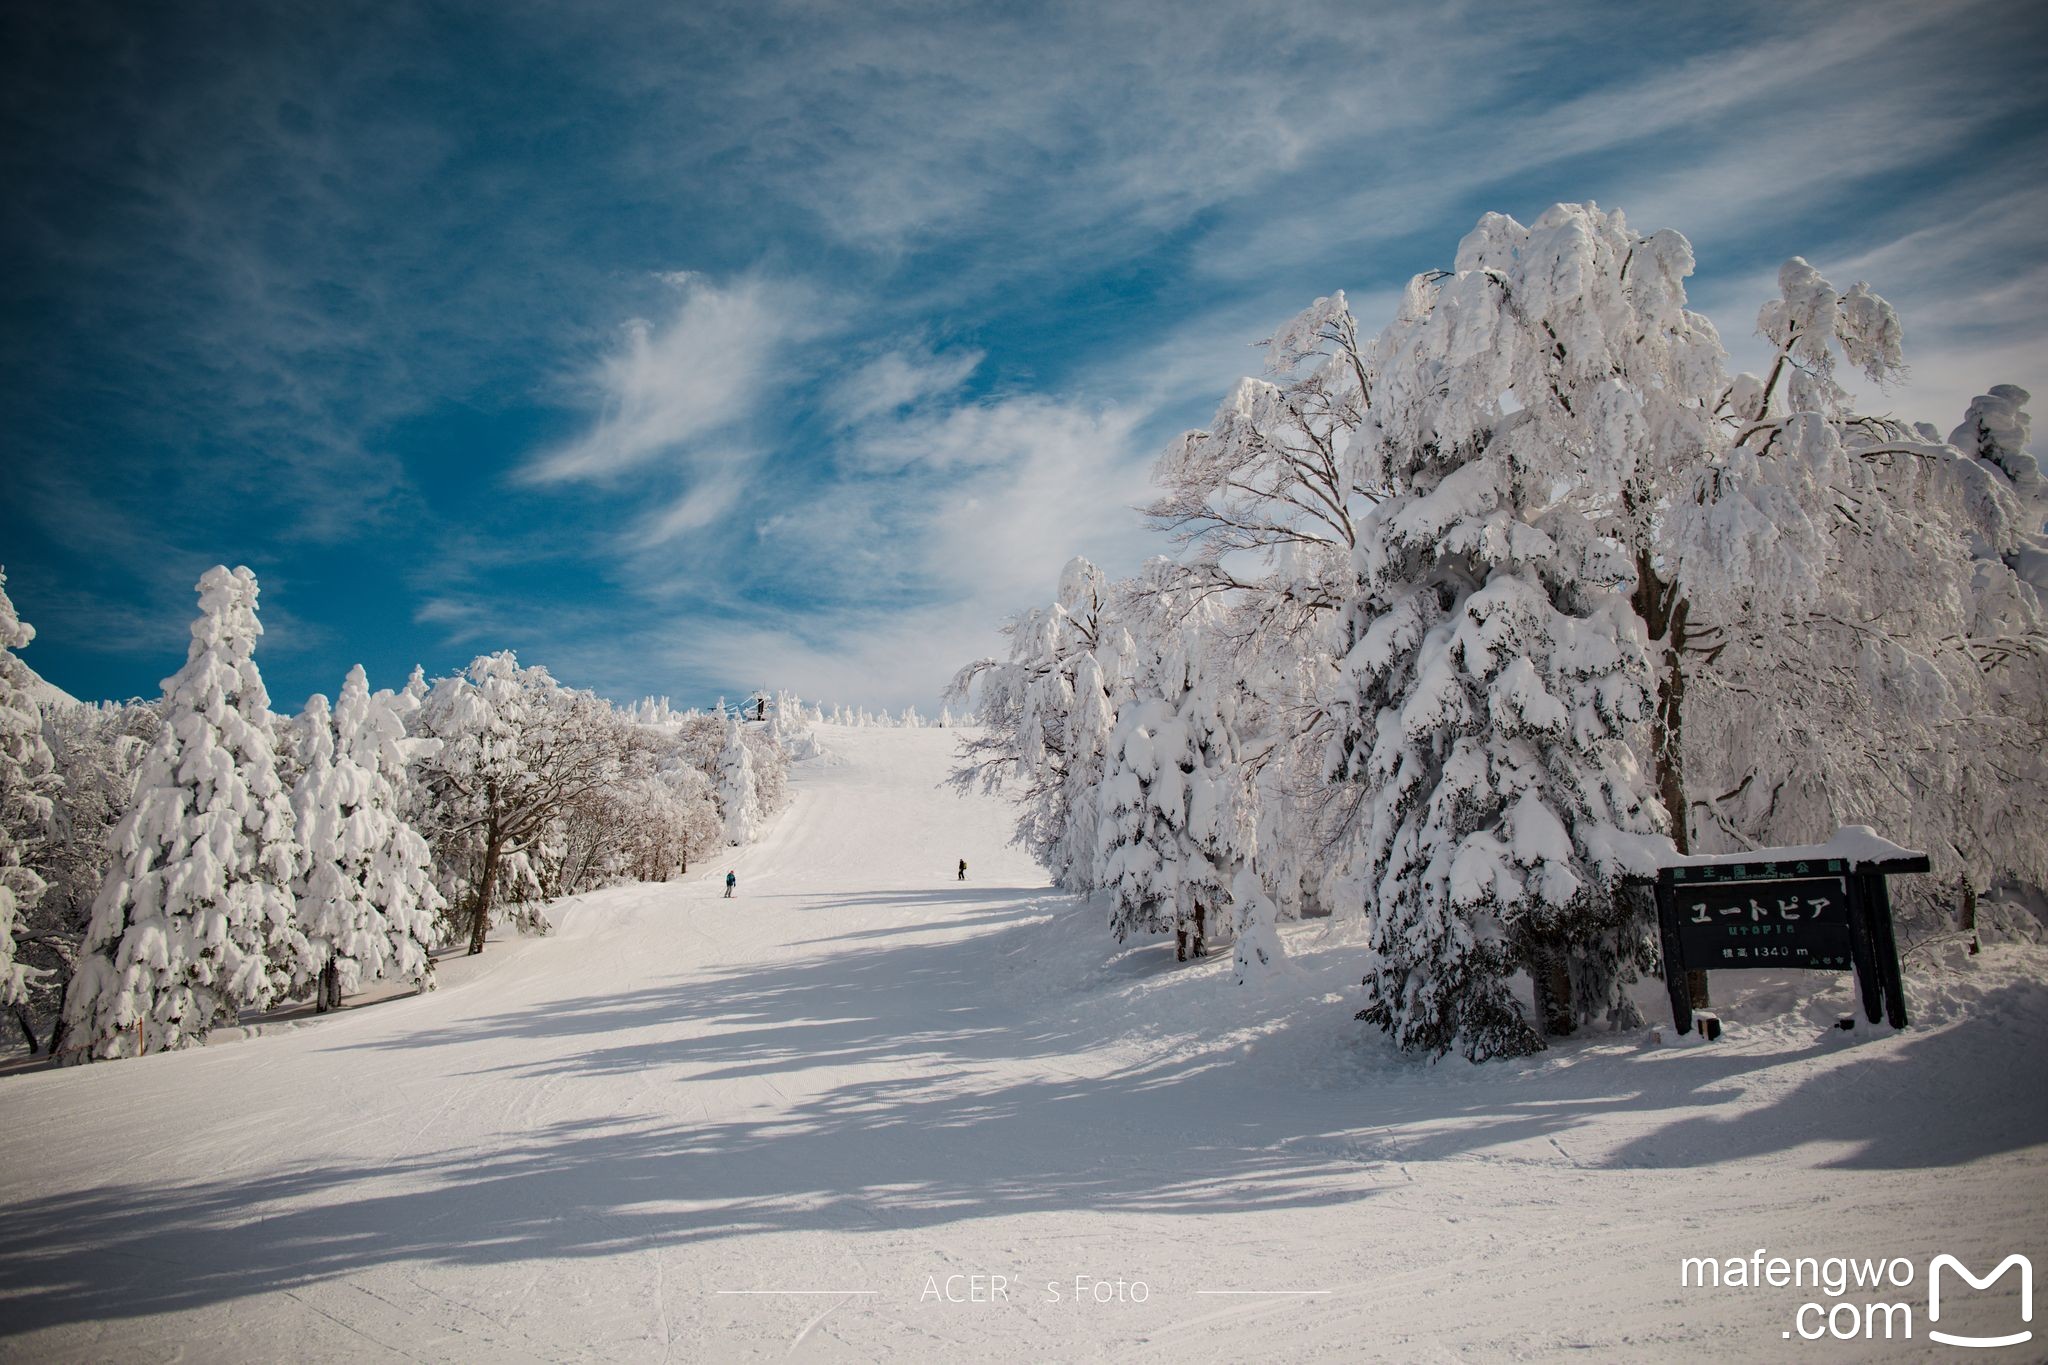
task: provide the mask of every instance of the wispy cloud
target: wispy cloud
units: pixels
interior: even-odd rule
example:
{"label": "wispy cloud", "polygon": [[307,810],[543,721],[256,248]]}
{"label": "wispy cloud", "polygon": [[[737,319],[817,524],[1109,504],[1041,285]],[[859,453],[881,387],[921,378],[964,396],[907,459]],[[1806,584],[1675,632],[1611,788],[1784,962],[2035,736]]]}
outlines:
{"label": "wispy cloud", "polygon": [[660,547],[686,533],[704,529],[731,513],[740,502],[746,490],[749,469],[755,462],[755,457],[739,456],[723,462],[729,471],[721,475],[708,473],[690,489],[643,523],[633,542],[635,548],[648,549]]}
{"label": "wispy cloud", "polygon": [[788,349],[816,334],[820,327],[804,290],[752,276],[724,286],[684,272],[666,277],[680,298],[670,316],[658,323],[636,318],[624,324],[622,342],[599,358],[585,378],[599,409],[596,420],[579,438],[528,463],[523,476],[534,482],[602,479],[638,468],[662,456],[687,458],[698,455],[705,438],[729,432],[760,411],[785,384],[768,379],[772,365],[787,361]]}
{"label": "wispy cloud", "polygon": [[920,348],[891,350],[861,365],[830,384],[825,404],[842,425],[856,424],[952,393],[974,373],[985,357],[984,351],[970,349],[941,355]]}
{"label": "wispy cloud", "polygon": [[[1429,1],[1008,7],[836,6],[791,0],[658,6],[509,0],[453,41],[438,7],[260,9],[211,0],[158,8],[83,1],[8,11],[0,67],[7,291],[5,426],[27,479],[0,517],[23,583],[146,602],[180,630],[195,570],[220,558],[274,565],[315,679],[327,687],[377,611],[389,653],[517,644],[617,688],[663,690],[796,668],[854,699],[920,699],[1011,610],[1042,597],[1072,552],[1127,564],[1152,547],[1132,510],[1155,448],[1261,362],[1251,344],[1315,296],[1343,287],[1370,327],[1408,274],[1447,262],[1476,213],[1590,198],[1695,238],[1702,267],[1695,292],[1738,353],[1778,260],[1797,251],[1843,281],[1865,275],[1905,311],[1912,378],[1886,401],[1944,423],[1981,384],[2006,379],[2048,391],[2038,68],[2046,32],[2022,0],[1730,1],[1709,25],[1608,0],[1522,7]],[[37,649],[98,657],[126,623],[67,604]],[[163,671],[139,644],[132,673]]]}

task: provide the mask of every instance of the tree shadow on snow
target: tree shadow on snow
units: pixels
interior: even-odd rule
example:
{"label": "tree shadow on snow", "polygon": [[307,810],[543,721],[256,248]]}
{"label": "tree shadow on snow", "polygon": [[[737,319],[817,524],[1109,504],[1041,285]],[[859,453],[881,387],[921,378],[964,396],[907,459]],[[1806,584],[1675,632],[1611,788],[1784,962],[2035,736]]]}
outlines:
{"label": "tree shadow on snow", "polygon": [[[1400,1165],[1525,1151],[1585,1123],[1631,1113],[1641,1133],[1598,1165],[1679,1167],[1751,1160],[1821,1138],[1860,1144],[1835,1166],[1892,1167],[1948,1164],[2036,1143],[2046,1130],[2040,1087],[2018,1087],[1971,1121],[1926,1138],[1903,1111],[1957,1096],[1906,1094],[1909,1083],[1985,1074],[1985,1056],[2015,1043],[1970,1019],[1864,1064],[1828,1067],[1765,1104],[1735,1105],[1739,1077],[1815,1051],[1766,1056],[1695,1049],[1639,1053],[1590,1049],[1511,1067],[1421,1066],[1373,1051],[1358,1085],[1316,1090],[1286,1062],[1359,1041],[1336,1005],[1298,1008],[1248,1045],[1194,1050],[1165,1039],[1155,1055],[1100,1076],[1079,1075],[1061,1062],[1100,1047],[1121,1006],[1069,1011],[1030,979],[1003,990],[1004,959],[1044,946],[1037,918],[932,942],[854,942],[826,956],[705,971],[655,988],[572,998],[356,1047],[445,1048],[457,1068],[469,1046],[520,1039],[522,1060],[503,1064],[504,1047],[476,1049],[494,1064],[459,1074],[501,1076],[509,1086],[688,1067],[684,1087],[771,1083],[776,1076],[836,1064],[846,1079],[797,1101],[702,1122],[594,1117],[505,1134],[499,1145],[161,1187],[141,1177],[0,1206],[0,1334],[86,1320],[179,1311],[399,1263],[464,1266],[605,1256],[799,1230],[920,1230],[996,1215],[1093,1211],[1174,1217],[1364,1204],[1401,1182]],[[1123,954],[1118,971],[1162,973],[1157,953]],[[1143,1037],[1140,1001],[1128,1005],[1130,1036]],[[1709,1112],[1725,1091],[1729,1117]]]}
{"label": "tree shadow on snow", "polygon": [[874,905],[895,906],[936,906],[948,903],[967,904],[1004,912],[1015,903],[1042,900],[1062,895],[1049,887],[976,888],[970,882],[934,887],[842,893],[826,896],[814,893],[756,893],[743,899],[804,901],[813,912],[829,912],[836,909]]}

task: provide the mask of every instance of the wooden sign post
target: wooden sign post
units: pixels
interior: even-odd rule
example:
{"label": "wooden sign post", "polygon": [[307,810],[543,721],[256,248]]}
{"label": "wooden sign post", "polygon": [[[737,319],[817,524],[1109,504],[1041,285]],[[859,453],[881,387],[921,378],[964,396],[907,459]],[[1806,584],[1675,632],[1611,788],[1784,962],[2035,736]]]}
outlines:
{"label": "wooden sign post", "polygon": [[1882,1014],[1895,1029],[1908,1022],[1886,877],[1930,870],[1927,855],[1889,843],[1864,826],[1851,826],[1824,845],[1684,858],[1659,870],[1656,888],[1667,983],[1678,1033],[1690,1032],[1694,1015],[1685,979],[1687,971],[1770,968],[1854,971],[1868,1019],[1875,1024]]}

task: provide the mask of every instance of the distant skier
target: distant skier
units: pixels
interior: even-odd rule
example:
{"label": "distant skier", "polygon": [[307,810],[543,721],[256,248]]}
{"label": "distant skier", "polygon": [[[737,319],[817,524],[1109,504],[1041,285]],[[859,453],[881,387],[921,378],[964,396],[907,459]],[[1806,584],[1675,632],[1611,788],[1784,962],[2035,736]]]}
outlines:
{"label": "distant skier", "polygon": [[725,898],[733,898],[736,886],[736,874],[729,870],[725,880]]}
{"label": "distant skier", "polygon": [[961,859],[958,865],[958,880],[964,881],[967,873],[967,860]]}

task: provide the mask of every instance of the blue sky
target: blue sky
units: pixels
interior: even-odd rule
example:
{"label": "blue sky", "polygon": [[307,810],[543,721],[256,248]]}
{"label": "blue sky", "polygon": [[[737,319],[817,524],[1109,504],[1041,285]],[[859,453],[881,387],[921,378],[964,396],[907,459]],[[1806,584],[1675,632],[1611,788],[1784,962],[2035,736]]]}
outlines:
{"label": "blue sky", "polygon": [[1060,564],[1080,552],[1120,571],[1162,548],[1135,512],[1152,455],[1259,364],[1251,345],[1317,296],[1342,287],[1371,328],[1410,274],[1447,263],[1477,215],[1587,198],[1691,237],[1702,265],[1692,294],[1741,361],[1779,261],[1802,253],[1840,284],[1864,277],[1903,310],[1912,378],[1865,404],[1951,427],[1969,397],[1995,381],[2048,391],[2048,30],[2027,3],[1622,5],[1092,3],[1067,6],[870,4],[11,4],[0,18],[1,441],[0,556],[14,601],[40,633],[26,661],[78,696],[149,694],[181,662],[196,578],[212,562],[248,563],[263,581],[265,679],[288,708],[362,661],[381,686],[503,646],[610,696],[700,700],[766,683],[845,703],[930,705],[955,665],[994,648],[1000,618],[1049,594]]}

